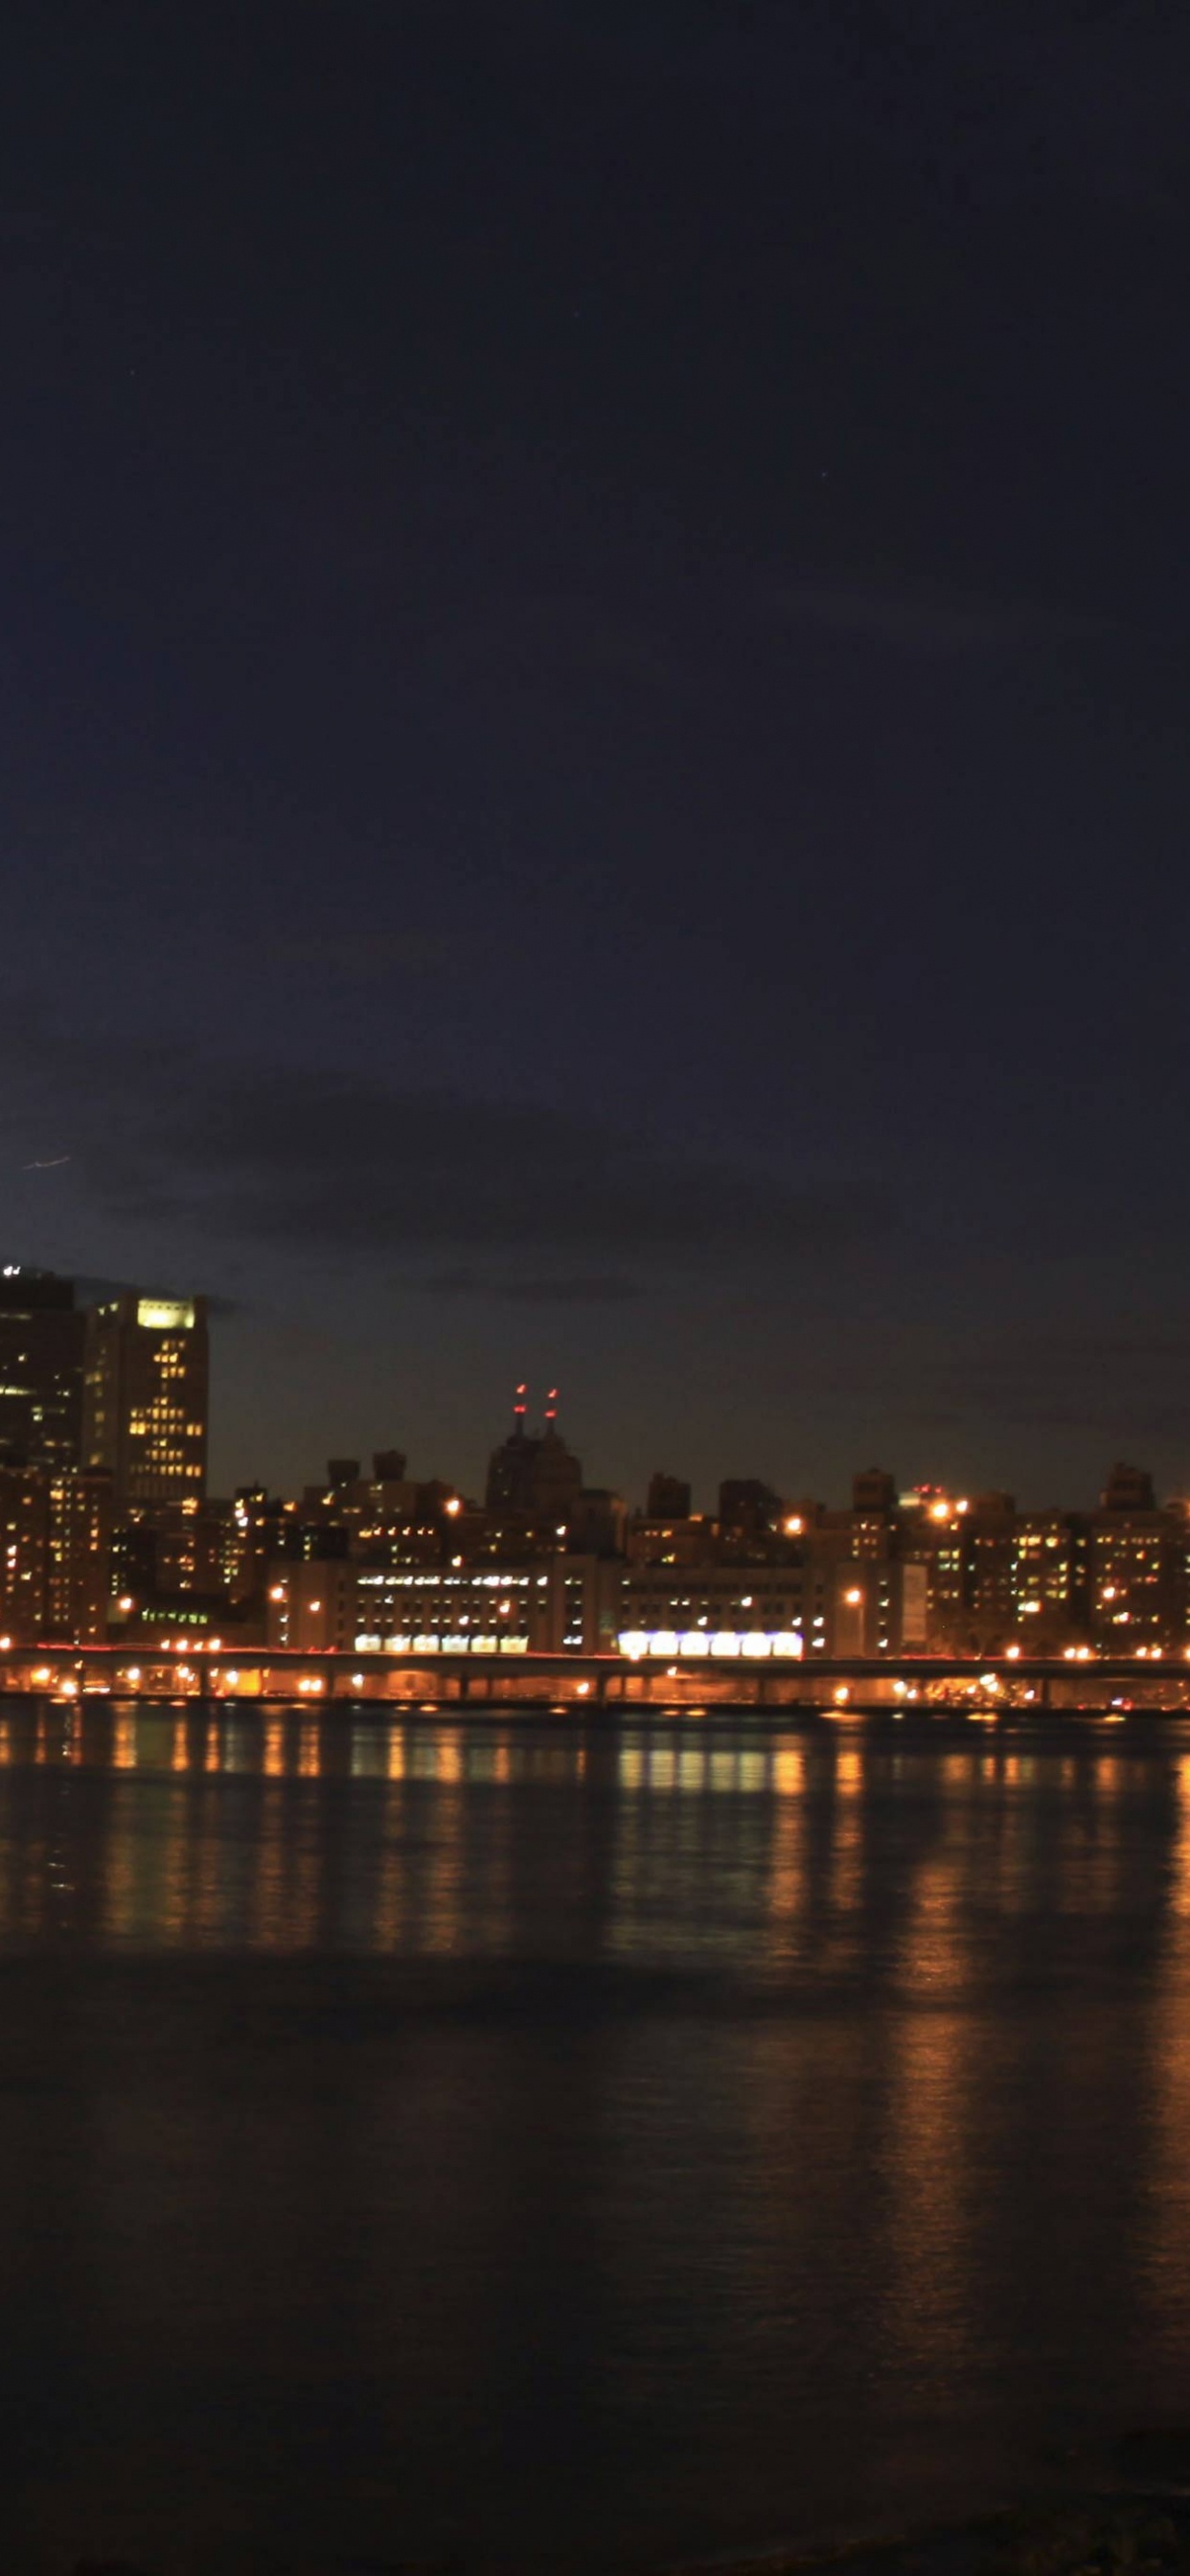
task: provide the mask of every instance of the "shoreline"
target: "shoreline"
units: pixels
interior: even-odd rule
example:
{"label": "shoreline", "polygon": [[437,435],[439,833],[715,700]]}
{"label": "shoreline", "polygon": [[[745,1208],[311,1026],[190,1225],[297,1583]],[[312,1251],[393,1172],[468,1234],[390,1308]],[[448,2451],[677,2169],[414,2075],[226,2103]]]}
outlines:
{"label": "shoreline", "polygon": [[661,2576],[1185,2576],[1190,2564],[1190,2431],[1153,2431],[1126,2436],[1102,2462],[1102,2484],[1087,2461],[1081,2477],[1047,2486],[1035,2485],[1030,2495],[1014,2504],[986,2507],[969,2516],[732,2557],[671,2562]]}

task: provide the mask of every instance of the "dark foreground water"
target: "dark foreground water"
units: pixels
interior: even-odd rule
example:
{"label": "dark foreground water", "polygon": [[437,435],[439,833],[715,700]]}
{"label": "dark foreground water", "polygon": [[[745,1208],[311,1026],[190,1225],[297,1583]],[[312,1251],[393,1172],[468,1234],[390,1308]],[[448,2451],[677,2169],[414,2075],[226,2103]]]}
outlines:
{"label": "dark foreground water", "polygon": [[266,1718],[55,1710],[0,1717],[0,2535],[13,2567],[58,2571],[84,2550],[123,2551],[162,2571],[363,2570],[457,2554],[469,2565],[594,2569],[739,2549],[981,2501],[1029,2481],[1050,2445],[1190,2412],[1190,1733],[1182,1722],[758,1726],[753,1719],[634,1723]]}

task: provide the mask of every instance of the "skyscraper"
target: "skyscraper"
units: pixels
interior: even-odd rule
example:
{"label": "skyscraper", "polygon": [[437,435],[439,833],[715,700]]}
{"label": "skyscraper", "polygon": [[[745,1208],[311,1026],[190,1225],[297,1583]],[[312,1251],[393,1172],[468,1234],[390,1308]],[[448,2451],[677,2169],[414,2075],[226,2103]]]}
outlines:
{"label": "skyscraper", "polygon": [[205,1299],[172,1300],[129,1293],[93,1309],[87,1318],[83,1443],[84,1464],[107,1469],[112,1477],[117,1515],[138,1505],[199,1502],[205,1493],[208,1401],[208,1337]]}
{"label": "skyscraper", "polygon": [[513,1433],[491,1453],[486,1488],[487,1511],[557,1523],[563,1520],[576,1503],[582,1484],[582,1466],[557,1429],[557,1390],[551,1389],[547,1400],[543,1433],[530,1435],[526,1429],[526,1390],[522,1384],[515,1393]]}
{"label": "skyscraper", "polygon": [[80,1455],[85,1318],[75,1304],[74,1282],[50,1273],[7,1264],[0,1273],[0,1456],[13,1461],[44,1463],[60,1469],[76,1466]]}
{"label": "skyscraper", "polygon": [[523,1383],[516,1388],[512,1433],[492,1453],[489,1461],[485,1498],[488,1511],[524,1515],[530,1514],[533,1507],[533,1476],[539,1442],[528,1434],[526,1425],[527,1391]]}

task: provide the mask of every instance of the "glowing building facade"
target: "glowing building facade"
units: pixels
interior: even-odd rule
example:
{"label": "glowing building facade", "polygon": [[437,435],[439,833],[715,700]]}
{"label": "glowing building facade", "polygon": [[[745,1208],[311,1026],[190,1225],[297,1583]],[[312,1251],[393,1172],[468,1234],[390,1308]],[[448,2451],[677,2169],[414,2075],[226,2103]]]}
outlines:
{"label": "glowing building facade", "polygon": [[87,1319],[83,1428],[83,1463],[111,1474],[117,1514],[156,1504],[200,1504],[206,1485],[209,1368],[205,1299],[172,1300],[130,1293],[94,1308]]}

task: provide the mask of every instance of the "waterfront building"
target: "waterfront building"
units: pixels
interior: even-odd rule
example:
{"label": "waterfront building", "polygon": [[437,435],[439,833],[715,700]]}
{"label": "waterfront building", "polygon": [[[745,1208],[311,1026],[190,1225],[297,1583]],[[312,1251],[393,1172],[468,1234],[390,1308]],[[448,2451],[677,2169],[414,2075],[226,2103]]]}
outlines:
{"label": "waterfront building", "polygon": [[404,1650],[389,1640],[403,1639],[405,1651],[520,1652],[550,1644],[546,1601],[550,1579],[547,1567],[468,1568],[461,1566],[388,1572],[357,1568],[355,1645],[363,1650],[370,1639],[396,1653]]}
{"label": "waterfront building", "polygon": [[687,1566],[656,1564],[629,1565],[622,1578],[623,1634],[649,1639],[647,1651],[685,1656],[719,1652],[739,1651],[742,1638],[769,1640],[766,1651],[792,1655],[830,1652],[832,1585],[830,1570],[791,1562],[780,1565],[705,1563]]}
{"label": "waterfront building", "polygon": [[[698,1638],[767,1638],[765,1651],[812,1656],[887,1656],[901,1644],[902,1569],[889,1547],[880,1555],[855,1555],[851,1513],[828,1514],[806,1504],[797,1516],[803,1535],[771,1540],[765,1556],[724,1556],[719,1548],[705,1543],[696,1555],[668,1546],[650,1546],[651,1526],[638,1523],[630,1533],[623,1594],[627,1630],[689,1641],[689,1651],[699,1652]],[[664,1537],[666,1525],[656,1525],[656,1535]]]}
{"label": "waterfront building", "polygon": [[965,1524],[971,1507],[968,1498],[953,1498],[930,1486],[901,1499],[901,1558],[905,1571],[902,1586],[903,1613],[911,1620],[911,1635],[902,1637],[905,1645],[932,1647],[945,1652],[964,1652],[971,1628],[967,1588],[967,1548]]}
{"label": "waterfront building", "polygon": [[1090,1530],[1087,1516],[1052,1510],[1018,1514],[1012,1536],[1012,1579],[1013,1615],[1016,1639],[1024,1651],[1042,1654],[1087,1640],[1090,1624]]}
{"label": "waterfront building", "polygon": [[1091,1517],[1089,1575],[1091,1641],[1100,1652],[1125,1653],[1159,1650],[1181,1642],[1186,1628],[1185,1542],[1177,1514],[1157,1509],[1126,1509],[1113,1504]]}
{"label": "waterfront building", "polygon": [[522,1567],[488,1570],[461,1567],[385,1568],[347,1562],[279,1564],[270,1569],[266,1634],[268,1643],[308,1651],[319,1649],[400,1652],[527,1651],[531,1642],[547,1642],[544,1608],[538,1611],[538,1595],[548,1589],[548,1571]]}
{"label": "waterfront building", "polygon": [[346,1560],[279,1561],[270,1567],[266,1595],[267,1643],[308,1652],[325,1650],[400,1653],[614,1652],[622,1615],[622,1568],[597,1557],[557,1554],[549,1562],[467,1565],[458,1559],[447,1565],[387,1567]]}

